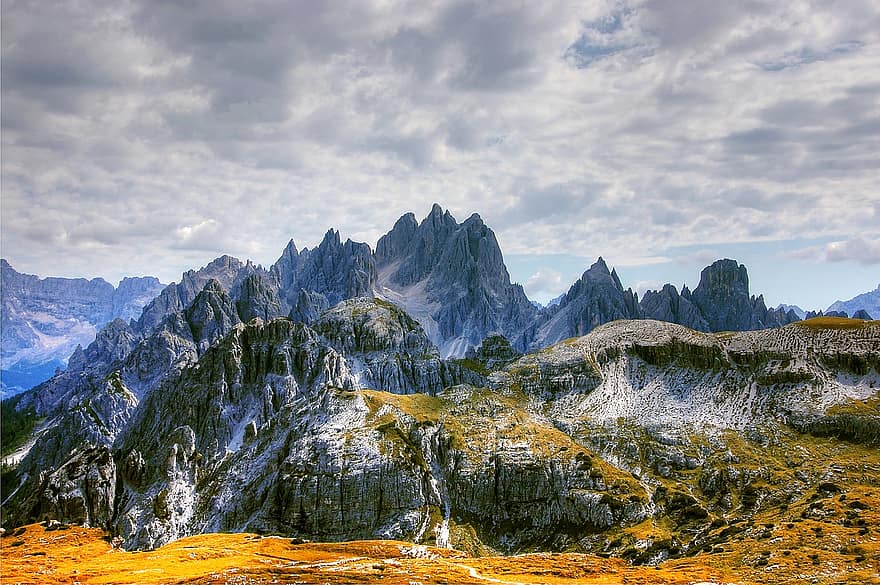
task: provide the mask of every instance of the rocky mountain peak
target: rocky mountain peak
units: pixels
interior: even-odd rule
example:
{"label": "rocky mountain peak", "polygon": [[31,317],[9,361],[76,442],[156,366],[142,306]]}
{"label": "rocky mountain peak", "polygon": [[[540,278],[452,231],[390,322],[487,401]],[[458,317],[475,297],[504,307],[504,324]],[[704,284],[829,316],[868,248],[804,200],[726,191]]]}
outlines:
{"label": "rocky mountain peak", "polygon": [[279,287],[283,289],[289,288],[293,283],[299,263],[299,253],[293,239],[290,239],[279,258],[271,268],[271,273],[277,282]]}
{"label": "rocky mountain peak", "polygon": [[228,289],[232,288],[233,283],[239,275],[240,271],[251,265],[250,262],[246,263],[235,257],[228,255],[221,255],[210,262],[203,268],[197,271],[191,270],[185,273],[181,282],[191,279],[198,282],[208,279],[213,279],[218,281],[221,285]]}
{"label": "rocky mountain peak", "polygon": [[600,324],[619,319],[637,319],[642,316],[636,297],[630,289],[624,290],[615,272],[610,271],[603,258],[599,257],[595,263],[575,282],[553,311],[544,315],[544,320],[539,320],[524,334],[521,345],[527,348],[542,347],[573,336],[584,335]]}
{"label": "rocky mountain peak", "polygon": [[231,298],[217,279],[210,279],[196,296],[191,305],[183,312],[192,333],[193,340],[196,344],[200,353],[204,352],[210,345],[230,331],[234,325],[241,322]]}
{"label": "rocky mountain peak", "polygon": [[690,300],[690,291],[683,285],[681,295],[672,284],[665,284],[660,291],[647,291],[640,304],[640,308],[644,317],[672,323],[677,323],[698,331],[709,331],[709,327],[699,310]]}
{"label": "rocky mountain peak", "polygon": [[458,225],[454,218],[448,210],[444,211],[440,205],[436,203],[434,203],[428,216],[423,220],[422,225],[427,225],[435,229],[440,229],[452,225]]}
{"label": "rocky mountain peak", "polygon": [[341,244],[341,239],[339,231],[331,228],[325,234],[320,244],[319,243],[319,248],[338,248]]}
{"label": "rocky mountain peak", "polygon": [[602,256],[599,256],[595,262],[590,267],[587,272],[595,274],[603,274],[610,275],[610,272],[606,262]]}
{"label": "rocky mountain peak", "polygon": [[647,291],[640,305],[644,317],[681,324],[698,331],[739,331],[777,327],[799,320],[796,313],[782,309],[767,309],[763,295],[750,296],[747,268],[734,260],[722,259],[703,269],[699,285],[692,292],[683,285],[680,295],[672,285],[666,284],[661,292]]}
{"label": "rocky mountain peak", "polygon": [[746,267],[731,259],[719,259],[701,271],[700,283],[694,292],[711,290],[716,291],[723,291],[734,294],[748,294],[749,288],[749,281]]}
{"label": "rocky mountain peak", "polygon": [[519,286],[511,283],[497,240],[492,230],[475,213],[460,225],[451,214],[435,204],[428,215],[416,227],[414,217],[403,216],[378,243],[376,259],[380,277],[378,293],[403,307],[423,325],[429,336],[440,348],[443,356],[462,356],[468,347],[475,346],[489,333],[501,333],[516,338],[537,313]]}
{"label": "rocky mountain peak", "polygon": [[711,331],[738,331],[750,329],[752,324],[755,301],[750,297],[748,275],[746,267],[731,259],[721,259],[703,269],[699,283],[691,295],[692,301],[699,309]]}
{"label": "rocky mountain peak", "polygon": [[368,245],[348,239],[342,244],[339,232],[329,229],[319,246],[312,250],[304,249],[300,254],[298,270],[292,285],[285,291],[289,306],[294,306],[300,290],[313,291],[326,296],[327,306],[332,306],[345,299],[363,296],[371,296],[377,279],[376,266],[372,251]]}
{"label": "rocky mountain peak", "polygon": [[623,292],[623,288],[615,269],[611,271],[603,258],[600,255],[597,260],[582,275],[580,280],[598,284],[613,286]]}
{"label": "rocky mountain peak", "polygon": [[246,263],[232,256],[224,255],[215,259],[199,270],[190,270],[184,273],[179,284],[170,284],[151,302],[145,307],[138,321],[137,328],[141,333],[148,333],[161,323],[166,316],[182,311],[192,303],[198,293],[203,290],[210,280],[215,280],[221,289],[227,291],[233,296],[237,296],[239,286],[247,276],[256,272],[264,272],[261,268],[255,267],[251,262]]}

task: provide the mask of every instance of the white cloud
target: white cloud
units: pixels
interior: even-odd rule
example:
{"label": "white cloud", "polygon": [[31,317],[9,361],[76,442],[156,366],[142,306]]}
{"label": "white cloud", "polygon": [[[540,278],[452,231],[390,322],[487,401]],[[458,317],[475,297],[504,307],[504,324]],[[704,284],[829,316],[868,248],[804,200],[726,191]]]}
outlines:
{"label": "white cloud", "polygon": [[530,276],[523,287],[528,295],[533,298],[556,297],[571,283],[563,283],[561,273],[551,268],[543,267]]}
{"label": "white cloud", "polygon": [[641,280],[634,283],[631,287],[633,291],[638,295],[639,299],[642,299],[647,291],[654,290],[656,291],[662,289],[665,283],[654,280]]}
{"label": "white cloud", "polygon": [[[41,274],[100,274],[112,280],[138,269],[169,279],[224,252],[271,263],[291,236],[301,245],[315,245],[329,226],[372,244],[405,210],[424,214],[436,200],[462,219],[477,210],[495,228],[506,253],[574,254],[629,259],[667,257],[677,248],[752,241],[828,238],[847,242],[858,232],[872,242],[880,219],[876,190],[880,176],[880,17],[871,1],[721,4],[683,11],[675,1],[542,2],[513,5],[458,2],[324,2],[197,2],[186,8],[144,0],[127,3],[2,3],[2,248],[15,267]],[[859,256],[856,249],[823,253],[822,260]]]}
{"label": "white cloud", "polygon": [[854,261],[862,264],[869,265],[880,264],[880,239],[870,240],[859,237],[840,242],[833,242],[828,245],[825,253],[827,260],[832,262],[849,261]]}
{"label": "white cloud", "polygon": [[854,262],[862,265],[869,266],[880,264],[880,238],[875,239],[856,237],[848,240],[831,242],[822,246],[812,246],[793,251],[786,254],[788,258],[813,262]]}

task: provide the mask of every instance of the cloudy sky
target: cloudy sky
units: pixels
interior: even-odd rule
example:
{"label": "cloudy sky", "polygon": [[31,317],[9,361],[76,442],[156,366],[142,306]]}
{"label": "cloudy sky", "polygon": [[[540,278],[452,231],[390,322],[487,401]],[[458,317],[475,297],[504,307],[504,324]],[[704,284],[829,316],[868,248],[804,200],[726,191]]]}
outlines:
{"label": "cloudy sky", "polygon": [[289,1],[176,3],[163,1],[25,2],[2,1],[2,254],[18,271],[57,276],[101,276],[115,282],[124,275],[153,274],[168,282],[224,253],[271,265],[291,237],[301,246],[314,246],[329,227],[372,245],[407,210],[422,218],[436,201],[462,221],[475,210],[496,230],[511,273],[535,299],[546,300],[562,292],[599,254],[616,266],[625,284],[641,290],[666,282],[697,284],[700,269],[718,257],[733,257],[749,265],[753,291],[764,292],[769,303],[790,302],[813,308],[872,289],[880,282],[880,13],[874,0],[733,2],[671,0],[564,2]]}

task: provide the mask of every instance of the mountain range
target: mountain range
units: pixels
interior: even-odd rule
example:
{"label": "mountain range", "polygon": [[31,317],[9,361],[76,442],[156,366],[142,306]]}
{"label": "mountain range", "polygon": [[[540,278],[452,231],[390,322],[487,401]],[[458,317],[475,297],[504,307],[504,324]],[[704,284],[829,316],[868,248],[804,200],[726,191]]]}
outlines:
{"label": "mountain range", "polygon": [[846,301],[837,301],[828,307],[826,313],[834,311],[839,312],[843,312],[849,315],[853,315],[862,310],[875,318],[880,318],[880,283],[878,286],[875,290],[860,294]]}
{"label": "mountain range", "polygon": [[77,345],[87,345],[93,341],[98,330],[117,317],[128,320],[139,316],[144,305],[155,297],[163,287],[155,277],[124,278],[117,287],[99,278],[90,280],[49,277],[42,279],[32,275],[17,273],[4,258],[0,263],[0,302],[2,306],[2,352],[0,356],[2,391],[4,396],[22,391],[48,379],[57,367],[64,368],[68,358]]}
{"label": "mountain range", "polygon": [[520,285],[511,282],[495,235],[476,213],[460,224],[437,204],[420,223],[411,212],[401,217],[377,243],[375,253],[367,244],[341,240],[339,232],[330,229],[316,248],[298,250],[292,239],[270,269],[224,255],[201,269],[186,272],[178,283],[163,289],[154,277],[127,278],[115,289],[103,280],[39,278],[18,273],[3,260],[3,379],[7,395],[45,380],[58,367],[62,367],[76,345],[88,345],[99,328],[117,318],[138,320],[134,328],[142,334],[152,329],[170,312],[186,309],[209,279],[215,279],[243,309],[234,315],[241,320],[287,316],[298,322],[311,323],[321,312],[345,299],[364,296],[385,299],[404,309],[421,324],[443,357],[461,357],[492,333],[506,336],[518,350],[535,349],[569,337],[584,334],[596,326],[619,318],[652,318],[682,324],[701,331],[742,330],[780,326],[797,319],[794,313],[766,308],[762,297],[750,297],[746,268],[731,260],[720,261],[705,269],[694,292],[667,285],[659,291],[649,291],[641,302],[632,291],[623,289],[616,273],[600,258],[558,301],[543,309],[530,302]]}
{"label": "mountain range", "polygon": [[[801,521],[824,523],[848,543],[878,529],[860,507],[838,516],[827,499],[842,493],[859,502],[880,502],[878,389],[880,385],[880,326],[877,322],[828,317],[800,321],[793,311],[766,308],[762,297],[751,295],[745,266],[722,259],[705,268],[695,290],[667,285],[638,299],[600,257],[555,305],[538,309],[508,276],[495,236],[476,214],[461,223],[436,205],[422,222],[407,213],[373,250],[330,229],[316,248],[298,250],[292,240],[269,269],[224,255],[163,289],[133,318],[114,317],[49,380],[2,402],[2,522],[6,528],[46,519],[104,528],[130,549],[151,549],[192,534],[247,531],[329,541],[381,538],[459,548],[473,554],[548,551],[590,552],[618,556],[638,565],[722,550],[737,538],[770,538]],[[803,532],[813,547],[823,547],[822,533]]]}

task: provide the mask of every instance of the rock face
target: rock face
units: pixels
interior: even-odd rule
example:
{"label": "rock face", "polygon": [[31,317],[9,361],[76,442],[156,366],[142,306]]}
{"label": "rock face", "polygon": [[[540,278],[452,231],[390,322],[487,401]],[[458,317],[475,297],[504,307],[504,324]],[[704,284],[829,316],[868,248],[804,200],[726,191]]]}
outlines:
{"label": "rock face", "polygon": [[519,358],[523,355],[511,346],[510,342],[504,337],[500,335],[491,335],[483,340],[479,347],[474,350],[469,350],[466,356],[469,359],[475,360],[488,370],[498,370]]}
{"label": "rock face", "polygon": [[844,301],[837,301],[827,308],[826,315],[833,311],[837,312],[841,312],[854,315],[857,311],[862,310],[875,317],[880,317],[880,283],[876,289],[856,296],[851,299]]}
{"label": "rock face", "polygon": [[258,318],[267,321],[283,315],[284,310],[275,288],[265,277],[259,274],[254,274],[247,277],[242,283],[239,297],[236,303],[238,316],[242,321],[247,322],[254,318]]}
{"label": "rock face", "polygon": [[[650,320],[616,321],[599,327],[587,335],[526,356],[506,368],[501,377],[492,378],[503,388],[513,384],[525,391],[553,399],[559,416],[586,417],[594,422],[633,419],[643,426],[658,425],[676,426],[683,421],[699,421],[717,428],[741,429],[782,416],[817,414],[835,401],[864,399],[876,393],[870,385],[880,370],[880,326],[856,324],[854,329],[813,327],[809,322],[792,324],[782,328],[719,336],[697,332],[679,325]],[[850,381],[837,380],[846,371],[856,377]],[[746,390],[751,384],[760,388],[755,395]]]}
{"label": "rock face", "polygon": [[702,271],[699,285],[694,290],[691,297],[692,302],[700,311],[709,326],[709,331],[742,331],[778,327],[797,319],[790,319],[790,316],[781,310],[767,310],[762,296],[750,297],[748,276],[746,267],[733,260],[725,259],[717,261]]}
{"label": "rock face", "polygon": [[86,345],[94,339],[97,331],[113,319],[120,318],[126,321],[139,315],[142,307],[160,292],[162,285],[153,277],[124,278],[116,288],[102,279],[39,278],[35,276],[18,273],[5,259],[0,261],[0,294],[2,305],[2,374],[4,395],[19,392],[49,378],[57,367],[64,367],[68,358],[78,344]]}
{"label": "rock face", "polygon": [[[266,323],[255,317],[247,327],[240,323],[234,303],[218,281],[211,279],[184,310],[167,315],[146,338],[119,319],[104,329],[88,348],[75,352],[70,369],[22,396],[15,406],[46,420],[33,447],[22,454],[17,472],[21,485],[4,509],[4,519],[58,515],[84,522],[104,524],[115,510],[95,510],[93,503],[104,500],[81,486],[94,486],[97,479],[73,474],[90,469],[79,462],[83,453],[97,453],[129,440],[133,431],[149,419],[151,425],[175,423],[177,415],[207,419],[191,426],[199,436],[199,457],[192,449],[196,436],[177,425],[138,434],[139,441],[167,441],[165,446],[142,445],[134,452],[111,461],[100,475],[115,486],[115,472],[135,487],[147,479],[152,467],[147,453],[174,448],[179,465],[167,476],[195,481],[182,470],[205,457],[222,460],[228,450],[254,438],[258,429],[271,422],[278,409],[303,395],[312,396],[329,386],[351,390],[380,386],[400,393],[439,392],[446,387],[464,382],[483,383],[483,377],[457,364],[442,361],[418,324],[392,304],[368,299],[355,299],[338,305],[319,318],[315,329],[280,318]],[[170,482],[161,496],[150,494],[150,512],[162,521],[169,513],[162,502],[174,502],[180,483]],[[178,528],[162,530],[162,536],[152,536],[151,520],[139,515],[138,542],[160,542],[176,537]],[[82,502],[70,503],[76,493]],[[322,406],[315,403],[316,415]]]}
{"label": "rock face", "polygon": [[583,335],[600,325],[618,319],[636,319],[642,317],[637,298],[631,290],[624,290],[615,271],[610,271],[601,256],[570,289],[563,299],[540,318],[526,331],[519,345],[534,348],[544,347],[570,337]]}
{"label": "rock face", "polygon": [[691,293],[687,287],[682,287],[681,295],[672,284],[665,284],[661,291],[647,291],[640,304],[640,308],[644,317],[672,323],[677,323],[698,331],[709,331],[710,327],[699,310],[691,300]]}
{"label": "rock face", "polygon": [[488,334],[497,333],[516,339],[537,315],[537,309],[529,302],[520,285],[512,284],[494,234],[476,213],[459,225],[452,215],[435,204],[427,217],[418,225],[412,213],[405,215],[398,220],[393,229],[379,240],[375,258],[378,271],[378,294],[403,308],[422,324],[430,339],[438,345],[443,356],[463,356],[469,347],[477,347]]}

